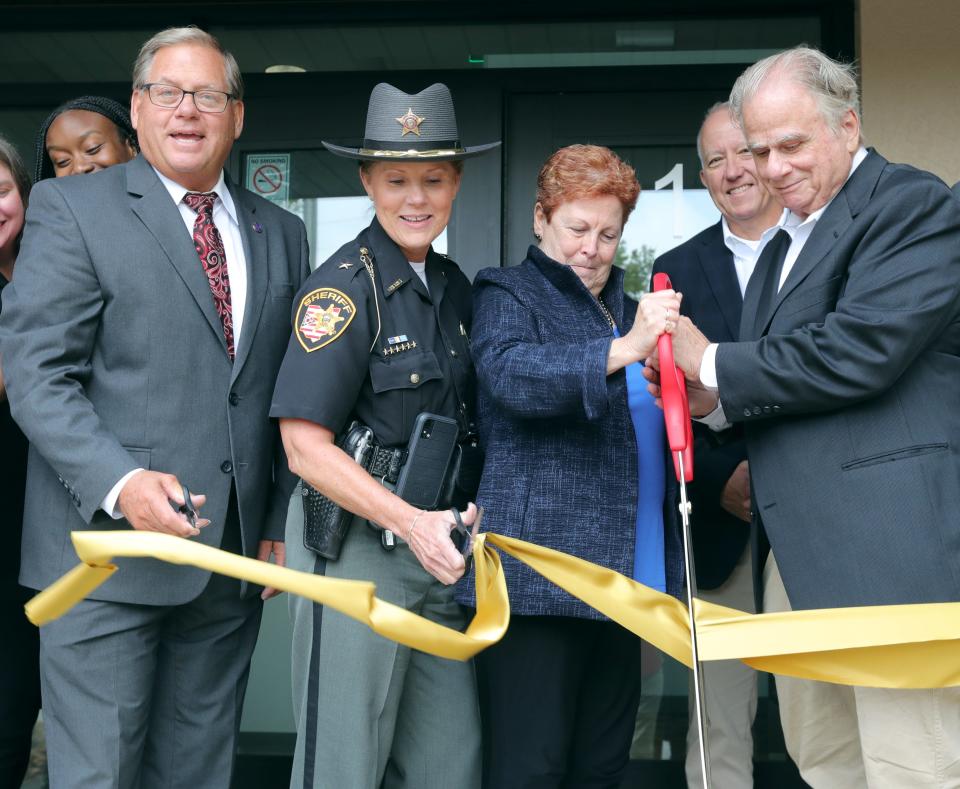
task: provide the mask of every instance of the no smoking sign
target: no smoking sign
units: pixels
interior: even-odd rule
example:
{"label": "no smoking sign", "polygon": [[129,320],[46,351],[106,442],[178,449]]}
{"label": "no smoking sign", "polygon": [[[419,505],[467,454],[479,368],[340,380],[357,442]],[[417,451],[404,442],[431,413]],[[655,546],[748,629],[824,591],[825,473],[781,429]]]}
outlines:
{"label": "no smoking sign", "polygon": [[283,154],[252,154],[247,156],[246,163],[246,188],[267,199],[275,201],[285,201],[289,199],[289,193],[290,153]]}

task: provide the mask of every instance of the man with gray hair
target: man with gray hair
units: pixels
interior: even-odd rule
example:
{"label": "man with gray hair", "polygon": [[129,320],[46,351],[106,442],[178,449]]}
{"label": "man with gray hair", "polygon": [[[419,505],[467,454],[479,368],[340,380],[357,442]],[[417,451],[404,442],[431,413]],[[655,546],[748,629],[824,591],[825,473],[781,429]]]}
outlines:
{"label": "man with gray hair", "polygon": [[[273,383],[287,344],[292,297],[308,272],[306,233],[301,220],[237,186],[224,173],[224,164],[243,125],[242,81],[236,62],[215,38],[195,27],[163,30],[144,44],[135,66],[130,112],[143,154],[130,162],[92,174],[44,181],[33,190],[15,283],[4,294],[0,346],[12,412],[30,441],[20,583],[37,590],[50,584],[77,563],[69,540],[71,530],[134,529],[175,535],[248,556],[283,560],[283,528],[293,477],[288,473],[277,426],[267,418]],[[119,571],[68,614],[41,629],[42,698],[52,787],[229,787],[248,671],[261,615],[260,590],[226,577],[146,559],[118,560]]]}
{"label": "man with gray hair", "polygon": [[[713,425],[742,422],[750,460],[751,490],[756,525],[767,530],[774,558],[765,569],[765,610],[960,601],[960,411],[956,406],[956,383],[960,378],[960,204],[936,176],[891,162],[862,146],[857,85],[852,70],[807,47],[776,54],[748,68],[735,85],[730,99],[766,188],[787,208],[776,237],[768,244],[746,291],[738,342],[711,343],[688,319],[682,319],[674,336],[675,359],[691,380],[691,408]],[[960,689],[898,690],[839,686],[777,677],[786,743],[805,780],[814,787],[954,787],[960,782]]]}

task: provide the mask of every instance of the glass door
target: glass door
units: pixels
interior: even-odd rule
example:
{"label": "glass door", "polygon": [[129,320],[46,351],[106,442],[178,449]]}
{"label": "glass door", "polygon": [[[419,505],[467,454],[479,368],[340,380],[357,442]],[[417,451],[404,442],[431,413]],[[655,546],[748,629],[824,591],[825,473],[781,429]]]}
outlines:
{"label": "glass door", "polygon": [[[248,188],[298,216],[304,221],[308,234],[311,270],[316,268],[370,224],[374,216],[373,207],[362,186],[356,161],[337,156],[321,147],[288,151],[245,152],[243,159],[244,184]],[[444,254],[447,250],[447,233],[446,229],[433,244],[434,250]]]}

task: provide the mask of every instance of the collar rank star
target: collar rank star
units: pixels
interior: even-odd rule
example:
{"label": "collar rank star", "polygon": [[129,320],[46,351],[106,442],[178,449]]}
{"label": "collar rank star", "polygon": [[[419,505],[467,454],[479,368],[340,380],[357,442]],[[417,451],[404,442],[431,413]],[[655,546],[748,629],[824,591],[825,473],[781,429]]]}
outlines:
{"label": "collar rank star", "polygon": [[339,263],[338,269],[349,270],[354,264],[350,262],[344,262],[340,264]]}
{"label": "collar rank star", "polygon": [[298,307],[295,325],[296,336],[300,344],[307,353],[312,352],[332,343],[344,333],[352,321],[355,314],[355,306],[351,299],[341,291],[330,288],[320,288],[312,291],[303,297]]}
{"label": "collar rank star", "polygon": [[401,125],[401,137],[405,136],[409,133],[413,133],[419,137],[420,135],[420,125],[426,118],[417,115],[413,111],[411,106],[405,114],[394,119]]}

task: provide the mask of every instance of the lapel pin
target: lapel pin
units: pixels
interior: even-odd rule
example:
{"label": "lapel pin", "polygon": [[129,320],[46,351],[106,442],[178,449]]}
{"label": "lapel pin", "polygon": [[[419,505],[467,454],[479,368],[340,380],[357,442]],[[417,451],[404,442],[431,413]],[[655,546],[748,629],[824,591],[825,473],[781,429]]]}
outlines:
{"label": "lapel pin", "polygon": [[263,228],[261,224],[259,222],[255,222],[254,224],[253,222],[252,229],[258,234],[263,232]]}

